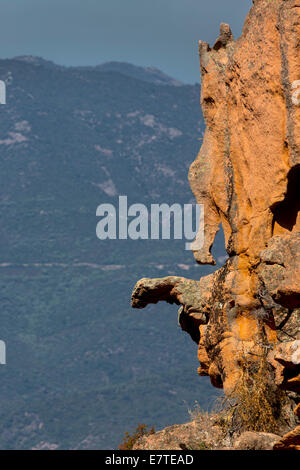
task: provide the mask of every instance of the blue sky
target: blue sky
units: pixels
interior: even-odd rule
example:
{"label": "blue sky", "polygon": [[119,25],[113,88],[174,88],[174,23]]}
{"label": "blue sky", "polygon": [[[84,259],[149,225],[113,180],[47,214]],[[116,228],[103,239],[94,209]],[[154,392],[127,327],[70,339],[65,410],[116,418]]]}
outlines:
{"label": "blue sky", "polygon": [[218,35],[220,22],[230,23],[235,37],[240,35],[244,19],[252,4],[252,0],[95,0],[1,0],[1,26],[0,31],[1,59],[22,55],[37,55],[63,65],[94,65],[113,60],[124,61],[143,66],[155,66],[177,79],[190,83],[199,82],[199,68],[197,50],[197,44],[199,39],[212,43]]}

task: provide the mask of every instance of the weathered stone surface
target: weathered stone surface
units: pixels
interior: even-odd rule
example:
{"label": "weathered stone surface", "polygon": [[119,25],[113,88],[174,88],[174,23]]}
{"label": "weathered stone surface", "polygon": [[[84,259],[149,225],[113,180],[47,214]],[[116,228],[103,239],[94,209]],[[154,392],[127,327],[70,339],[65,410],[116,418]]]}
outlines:
{"label": "weathered stone surface", "polygon": [[300,84],[300,0],[256,0],[246,20],[240,40],[234,41],[229,26],[222,23],[220,35],[213,47],[203,42],[199,43],[201,71],[201,102],[206,125],[206,130],[201,149],[189,172],[189,180],[197,201],[205,206],[205,234],[203,247],[194,251],[196,262],[203,264],[214,264],[211,249],[218,227],[222,224],[229,258],[224,266],[213,274],[196,281],[175,277],[151,280],[142,279],[134,289],[132,305],[139,308],[163,300],[182,305],[179,316],[180,324],[198,344],[199,375],[209,375],[213,385],[224,388],[225,394],[232,395],[239,386],[246,364],[249,371],[256,371],[263,357],[268,363],[267,383],[281,390],[299,394],[299,349],[300,267],[300,101],[296,93]]}
{"label": "weathered stone surface", "polygon": [[221,428],[215,424],[215,415],[203,415],[187,423],[171,426],[147,436],[140,437],[134,445],[133,450],[272,450],[275,444],[281,441],[281,436],[276,434],[261,432],[245,432],[238,436],[226,437]]}
{"label": "weathered stone surface", "polygon": [[182,306],[178,312],[178,323],[184,331],[188,332],[194,341],[198,344],[200,339],[199,326],[207,324],[209,313],[208,297],[210,290],[208,287],[212,279],[211,275],[198,281],[194,281],[180,277],[171,276],[160,279],[141,279],[136,285],[132,294],[132,308],[143,308],[150,303],[156,303],[161,300],[167,301],[169,303],[175,303]]}
{"label": "weathered stone surface", "polygon": [[[291,309],[300,308],[300,232],[296,232],[288,235],[275,236],[270,239],[267,248],[260,253],[261,261],[258,269],[261,279],[265,286],[268,292],[275,301],[284,307]],[[298,190],[300,191],[300,179]]]}
{"label": "weathered stone surface", "polygon": [[237,41],[224,42],[218,50],[210,49],[208,44],[200,42],[200,51],[202,86],[201,103],[207,126],[202,148],[190,171],[189,180],[198,201],[206,205],[206,243],[202,250],[196,253],[196,260],[206,263],[210,256],[209,250],[219,225],[222,221],[229,255],[247,255],[252,259],[257,259],[272,235],[299,231],[299,193],[296,188],[299,182],[300,107],[292,103],[293,84],[300,77],[300,65],[298,43],[300,34],[299,11],[299,0],[293,0],[271,2],[264,0],[256,2],[247,18],[241,38]]}
{"label": "weathered stone surface", "polygon": [[300,426],[297,426],[295,429],[285,435],[276,443],[275,444],[273,448],[275,450],[300,450]]}
{"label": "weathered stone surface", "polygon": [[270,433],[258,432],[253,432],[249,431],[241,434],[234,444],[234,450],[273,450],[274,444],[281,438],[278,435]]}
{"label": "weathered stone surface", "polygon": [[275,370],[275,381],[277,385],[286,390],[289,390],[300,393],[300,340],[296,340],[294,341],[284,342],[276,346],[274,350],[269,356],[269,360],[272,364]]}
{"label": "weathered stone surface", "polygon": [[[230,441],[226,438],[224,436],[221,429],[214,424],[214,418],[204,414],[202,417],[183,424],[175,425],[166,428],[153,434],[140,438],[134,445],[133,450],[211,450],[223,448],[230,445]],[[276,441],[276,443],[280,437],[278,435]]]}

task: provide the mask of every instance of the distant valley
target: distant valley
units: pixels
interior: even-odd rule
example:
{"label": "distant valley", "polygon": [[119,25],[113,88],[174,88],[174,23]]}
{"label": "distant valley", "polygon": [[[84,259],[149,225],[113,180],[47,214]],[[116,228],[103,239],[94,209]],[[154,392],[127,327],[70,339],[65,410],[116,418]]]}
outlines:
{"label": "distant valley", "polygon": [[[103,202],[117,205],[119,195],[127,195],[129,203],[188,203],[194,201],[187,179],[188,168],[199,150],[204,127],[200,106],[200,85],[183,85],[155,69],[114,62],[95,67],[62,67],[36,57],[27,56],[0,61],[0,79],[7,83],[7,104],[0,107],[0,168],[1,190],[0,211],[0,258],[1,338],[7,343],[7,366],[0,366],[1,385],[0,448],[85,449],[116,448],[126,431],[133,431],[139,422],[161,427],[188,419],[188,409],[197,400],[202,407],[210,406],[218,393],[206,379],[197,377],[196,345],[177,326],[176,306],[163,305],[139,311],[130,309],[131,288],[139,277],[176,274],[197,279],[215,268],[196,266],[191,252],[184,250],[184,240],[99,240],[96,236],[96,207]],[[214,251],[220,265],[224,259],[224,243],[220,232]]]}

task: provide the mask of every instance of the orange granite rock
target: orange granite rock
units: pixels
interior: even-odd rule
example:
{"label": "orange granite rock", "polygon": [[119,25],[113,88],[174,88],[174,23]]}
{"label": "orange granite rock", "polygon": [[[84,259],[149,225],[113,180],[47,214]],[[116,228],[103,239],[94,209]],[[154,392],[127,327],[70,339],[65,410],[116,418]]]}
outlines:
{"label": "orange granite rock", "polygon": [[300,426],[297,426],[295,429],[286,434],[276,443],[275,444],[273,448],[275,450],[300,450]]}
{"label": "orange granite rock", "polygon": [[[163,300],[182,305],[179,314],[179,322],[198,344],[199,375],[209,375],[213,385],[224,388],[225,393],[232,394],[238,385],[245,362],[255,370],[255,365],[265,356],[269,365],[269,381],[279,388],[297,393],[299,402],[300,365],[299,361],[300,339],[299,317],[300,301],[300,93],[300,0],[256,0],[246,19],[241,37],[235,41],[228,25],[222,23],[219,37],[212,47],[200,41],[199,46],[201,73],[201,103],[206,124],[206,130],[201,149],[189,171],[189,181],[198,203],[204,205],[205,234],[203,247],[199,250],[194,244],[194,257],[199,264],[215,264],[210,250],[221,223],[225,234],[226,248],[229,258],[224,266],[212,275],[193,281],[182,278],[142,279],[135,287],[132,298],[132,307],[143,308],[148,304]],[[282,341],[290,342],[278,349]]]}

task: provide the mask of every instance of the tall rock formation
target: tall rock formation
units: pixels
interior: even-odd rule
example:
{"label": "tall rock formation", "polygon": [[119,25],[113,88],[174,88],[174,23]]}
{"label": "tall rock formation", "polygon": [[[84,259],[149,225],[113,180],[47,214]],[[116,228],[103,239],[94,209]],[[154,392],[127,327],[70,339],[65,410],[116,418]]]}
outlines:
{"label": "tall rock formation", "polygon": [[228,25],[222,23],[219,37],[212,47],[200,41],[199,48],[201,71],[201,103],[206,123],[206,130],[202,147],[189,172],[189,181],[198,203],[205,206],[205,235],[203,248],[194,251],[195,260],[201,264],[215,264],[210,250],[220,223],[224,229],[228,259],[225,265],[213,274],[195,281],[177,277],[139,280],[132,295],[132,307],[139,308],[163,300],[180,305],[179,316],[180,326],[198,343],[199,374],[209,376],[213,385],[224,389],[226,395],[238,398],[243,393],[242,384],[257,391],[256,381],[264,381],[263,389],[271,409],[274,419],[280,419],[284,413],[291,429],[299,419],[287,411],[288,407],[296,407],[300,400],[300,139],[300,0],[255,0],[246,20],[241,37],[235,41]]}

